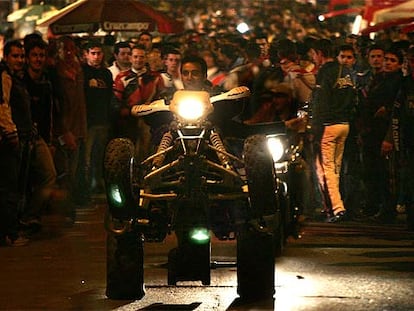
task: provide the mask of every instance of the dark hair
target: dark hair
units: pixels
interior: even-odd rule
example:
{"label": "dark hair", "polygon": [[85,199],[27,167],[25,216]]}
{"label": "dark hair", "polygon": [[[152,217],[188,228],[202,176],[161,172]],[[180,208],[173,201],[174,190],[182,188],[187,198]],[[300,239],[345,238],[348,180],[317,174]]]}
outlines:
{"label": "dark hair", "polygon": [[103,45],[100,41],[93,39],[87,42],[85,46],[85,50],[88,51],[93,48],[102,48],[103,46]]}
{"label": "dark hair", "polygon": [[128,42],[126,41],[121,41],[116,43],[115,42],[114,49],[114,54],[119,54],[121,48],[131,48]]}
{"label": "dark hair", "polygon": [[346,44],[342,44],[344,45],[340,45],[337,50],[337,54],[338,54],[343,51],[352,51],[352,52],[355,56],[355,51],[352,45]]}
{"label": "dark hair", "polygon": [[239,50],[235,45],[231,44],[224,44],[219,47],[220,52],[228,58],[232,60],[234,60],[238,57],[239,53]]}
{"label": "dark hair", "polygon": [[203,74],[203,76],[207,76],[207,65],[203,58],[197,56],[193,56],[187,56],[182,59],[181,64],[181,68],[182,70],[183,65],[187,63],[192,63],[199,64],[202,72]]}
{"label": "dark hair", "polygon": [[246,47],[245,50],[246,55],[251,59],[255,58],[259,58],[261,54],[261,50],[259,45],[257,43],[253,42],[249,42]]}
{"label": "dark hair", "polygon": [[10,54],[11,50],[12,47],[16,47],[22,49],[23,49],[23,44],[19,41],[21,40],[10,40],[5,43],[3,50],[4,55],[7,56]]}
{"label": "dark hair", "polygon": [[370,52],[374,50],[381,50],[385,52],[385,50],[381,45],[377,44],[374,44],[370,46],[367,51],[367,55],[369,55]]}
{"label": "dark hair", "polygon": [[138,40],[144,35],[146,35],[150,37],[152,39],[153,37],[151,33],[147,31],[145,31],[141,32],[138,36]]}
{"label": "dark hair", "polygon": [[181,55],[181,53],[178,49],[172,48],[168,48],[162,51],[162,57],[163,59],[168,56],[167,55],[171,54],[176,55]]}
{"label": "dark hair", "polygon": [[392,54],[396,56],[397,56],[399,64],[403,64],[404,60],[404,56],[403,52],[399,49],[395,48],[390,48],[385,51],[385,54]]}
{"label": "dark hair", "polygon": [[43,41],[41,34],[40,34],[36,32],[28,34],[23,38],[23,44],[25,49],[27,49],[33,42],[42,41]]}
{"label": "dark hair", "polygon": [[334,57],[335,55],[334,56],[333,44],[331,40],[327,39],[320,39],[318,40],[312,44],[312,48],[316,51],[320,51],[324,57],[328,58],[330,57]]}
{"label": "dark hair", "polygon": [[24,43],[25,55],[28,56],[30,52],[31,51],[35,48],[39,48],[43,50],[47,50],[48,48],[48,44],[40,38],[39,40],[35,40],[25,41]]}
{"label": "dark hair", "polygon": [[146,50],[144,45],[140,44],[135,44],[132,48],[132,50],[137,49],[146,51],[144,50]]}
{"label": "dark hair", "polygon": [[276,42],[277,46],[276,44],[277,55],[279,59],[287,59],[290,61],[295,62],[298,58],[297,50],[297,46],[296,43],[289,39],[282,39]]}

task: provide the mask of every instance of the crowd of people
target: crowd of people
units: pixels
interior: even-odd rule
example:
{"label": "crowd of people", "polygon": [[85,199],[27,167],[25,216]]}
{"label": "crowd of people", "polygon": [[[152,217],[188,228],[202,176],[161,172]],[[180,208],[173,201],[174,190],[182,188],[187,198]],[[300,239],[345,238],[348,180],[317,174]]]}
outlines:
{"label": "crowd of people", "polygon": [[[27,244],[28,240],[24,233],[34,233],[42,229],[42,215],[52,200],[58,200],[69,226],[75,222],[77,208],[89,203],[92,193],[103,193],[105,188],[102,169],[105,145],[112,137],[126,137],[135,141],[137,158],[142,159],[153,150],[170,124],[171,116],[168,112],[141,118],[131,116],[131,109],[137,105],[146,105],[157,99],[169,99],[179,89],[206,90],[215,95],[238,86],[248,86],[253,94],[240,112],[227,114],[243,124],[284,121],[289,132],[303,144],[303,163],[293,198],[307,217],[314,217],[315,209],[320,209],[326,221],[333,222],[358,218],[384,223],[394,221],[397,213],[405,212],[412,217],[414,186],[411,174],[414,168],[410,158],[414,144],[411,126],[413,117],[414,41],[373,40],[352,35],[333,39],[310,37],[273,36],[261,31],[246,36],[228,32],[214,36],[201,32],[189,31],[157,41],[150,32],[142,32],[134,39],[110,43],[106,39],[65,36],[45,42],[39,34],[33,33],[20,40],[9,40],[4,47],[4,56],[1,63],[0,146],[0,244],[16,246]],[[306,128],[298,125],[297,110],[309,107],[309,123]],[[218,125],[226,133],[226,121]]]}

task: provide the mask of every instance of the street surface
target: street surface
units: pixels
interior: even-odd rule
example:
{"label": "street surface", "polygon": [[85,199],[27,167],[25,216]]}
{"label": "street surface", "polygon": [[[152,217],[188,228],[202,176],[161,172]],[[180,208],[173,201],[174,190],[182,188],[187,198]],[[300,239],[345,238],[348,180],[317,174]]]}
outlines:
{"label": "street surface", "polygon": [[146,295],[141,301],[110,300],[105,297],[105,234],[103,226],[104,199],[100,198],[86,208],[77,211],[78,220],[72,228],[63,228],[63,217],[53,211],[44,217],[44,230],[34,238],[27,247],[0,247],[0,310],[116,310],[120,311],[139,310],[277,310],[281,311],[312,310],[367,310],[400,311],[414,310],[414,233],[405,231],[402,221],[394,225],[375,225],[364,223],[347,222],[340,224],[328,224],[317,222],[308,223],[302,228],[301,239],[290,240],[282,257],[276,259],[276,269],[275,273],[276,289],[275,299],[249,304],[238,303],[236,291],[235,242],[222,242],[214,240],[212,248],[214,267],[212,271],[211,286],[203,286],[197,282],[184,282],[175,287],[167,285],[167,253],[174,243],[172,236],[163,243],[145,244],[145,265]]}

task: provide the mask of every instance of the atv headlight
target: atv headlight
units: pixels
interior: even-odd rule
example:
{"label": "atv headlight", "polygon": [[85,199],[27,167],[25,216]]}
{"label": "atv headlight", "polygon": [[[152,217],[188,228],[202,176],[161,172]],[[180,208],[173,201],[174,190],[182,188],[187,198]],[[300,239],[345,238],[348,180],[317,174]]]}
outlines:
{"label": "atv headlight", "polygon": [[198,99],[193,99],[187,98],[189,99],[184,100],[178,104],[178,115],[182,118],[186,120],[196,120],[202,117],[204,113],[204,108],[203,103],[197,100]]}
{"label": "atv headlight", "polygon": [[180,90],[175,93],[170,105],[170,110],[174,113],[180,118],[186,121],[191,121],[193,122],[207,116],[213,110],[213,106],[210,102],[210,97],[208,93],[204,91],[190,91]]}
{"label": "atv headlight", "polygon": [[277,162],[281,160],[285,152],[285,147],[281,138],[282,137],[276,136],[268,136],[267,139],[267,145],[270,152],[272,156],[274,162]]}

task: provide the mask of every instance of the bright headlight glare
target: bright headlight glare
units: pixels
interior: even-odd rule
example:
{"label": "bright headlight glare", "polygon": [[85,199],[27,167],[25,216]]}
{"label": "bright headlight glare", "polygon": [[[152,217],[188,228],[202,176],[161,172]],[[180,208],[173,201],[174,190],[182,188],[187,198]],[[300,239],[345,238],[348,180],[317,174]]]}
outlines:
{"label": "bright headlight glare", "polygon": [[178,112],[179,116],[187,120],[196,120],[203,116],[204,110],[204,104],[196,99],[186,99],[181,101],[180,101],[178,105]]}
{"label": "bright headlight glare", "polygon": [[284,154],[284,146],[280,138],[276,137],[268,137],[267,140],[267,145],[270,152],[272,156],[274,162],[277,162],[281,160]]}

